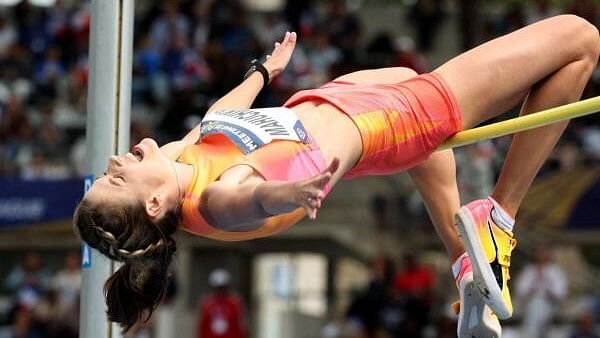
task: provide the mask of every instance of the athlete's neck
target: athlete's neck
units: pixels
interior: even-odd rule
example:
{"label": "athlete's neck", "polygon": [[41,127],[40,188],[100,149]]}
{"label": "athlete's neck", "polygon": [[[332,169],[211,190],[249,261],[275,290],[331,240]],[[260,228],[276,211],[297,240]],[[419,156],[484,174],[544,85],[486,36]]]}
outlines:
{"label": "athlete's neck", "polygon": [[177,162],[174,162],[174,169],[177,175],[177,184],[179,184],[178,195],[180,190],[182,196],[178,198],[183,198],[188,188],[191,184],[193,179],[193,174],[194,174],[192,165],[185,164]]}

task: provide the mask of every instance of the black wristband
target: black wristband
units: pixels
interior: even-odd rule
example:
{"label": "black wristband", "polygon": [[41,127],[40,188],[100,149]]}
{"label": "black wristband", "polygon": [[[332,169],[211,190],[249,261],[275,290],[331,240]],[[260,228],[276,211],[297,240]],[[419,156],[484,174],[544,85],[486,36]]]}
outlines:
{"label": "black wristband", "polygon": [[247,71],[244,76],[244,80],[248,78],[254,71],[259,71],[261,74],[264,80],[263,89],[268,85],[270,80],[268,70],[264,67],[265,66],[256,59],[253,59],[250,67]]}

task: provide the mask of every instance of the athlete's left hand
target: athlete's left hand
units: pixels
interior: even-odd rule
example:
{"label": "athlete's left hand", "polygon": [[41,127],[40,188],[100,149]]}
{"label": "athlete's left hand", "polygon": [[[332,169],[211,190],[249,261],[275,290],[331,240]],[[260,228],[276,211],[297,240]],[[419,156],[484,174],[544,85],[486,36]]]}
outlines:
{"label": "athlete's left hand", "polygon": [[296,182],[293,196],[295,204],[305,209],[309,219],[313,220],[316,219],[318,209],[320,209],[325,196],[325,187],[330,181],[333,175],[338,170],[340,162],[338,158],[334,158],[327,168],[326,168],[320,173],[310,178]]}
{"label": "athlete's left hand", "polygon": [[285,68],[289,62],[294,49],[296,44],[297,36],[296,32],[286,32],[284,39],[281,43],[276,42],[272,53],[266,56],[266,60],[263,65],[269,72],[269,76],[271,80],[282,72]]}

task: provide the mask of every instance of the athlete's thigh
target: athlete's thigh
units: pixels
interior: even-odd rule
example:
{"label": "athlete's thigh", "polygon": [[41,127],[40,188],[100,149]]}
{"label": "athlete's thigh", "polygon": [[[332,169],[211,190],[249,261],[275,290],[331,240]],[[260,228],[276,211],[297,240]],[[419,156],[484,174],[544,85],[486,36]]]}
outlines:
{"label": "athlete's thigh", "polygon": [[434,71],[443,77],[456,97],[463,116],[463,127],[468,128],[508,110],[520,102],[527,94],[533,85],[566,65],[583,57],[594,47],[597,51],[598,46],[586,46],[597,42],[597,30],[585,20],[572,15],[563,15],[541,21],[483,44],[454,58]]}
{"label": "athlete's thigh", "polygon": [[391,67],[387,68],[371,69],[353,72],[336,78],[335,81],[343,81],[355,83],[389,84],[398,83],[418,75],[414,70],[404,67]]}

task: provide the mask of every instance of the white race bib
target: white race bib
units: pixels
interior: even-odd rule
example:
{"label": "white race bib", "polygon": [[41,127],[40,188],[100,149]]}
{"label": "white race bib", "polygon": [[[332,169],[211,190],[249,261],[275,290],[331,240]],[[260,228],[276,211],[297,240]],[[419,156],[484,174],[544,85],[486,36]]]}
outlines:
{"label": "white race bib", "polygon": [[216,133],[224,134],[242,150],[246,155],[262,146],[269,143],[274,140],[287,140],[308,143],[310,142],[306,131],[301,122],[293,111],[284,107],[276,107],[274,108],[246,109],[239,110],[235,109],[224,109],[213,112],[205,116],[200,125],[200,131],[201,137]]}

